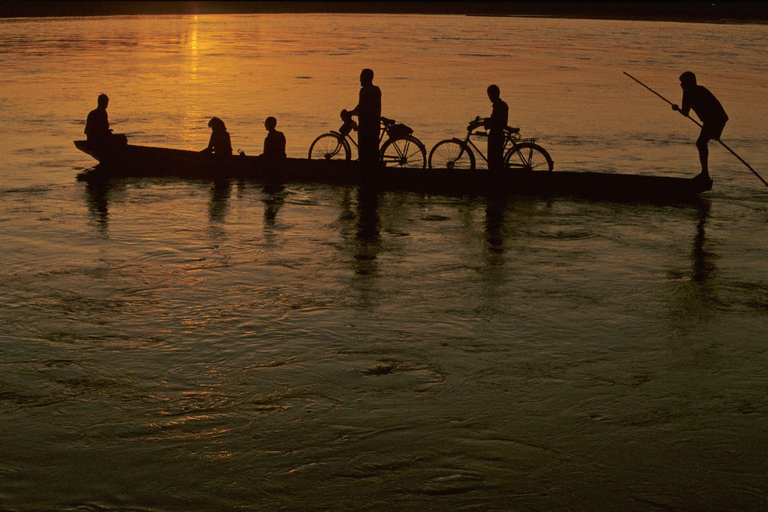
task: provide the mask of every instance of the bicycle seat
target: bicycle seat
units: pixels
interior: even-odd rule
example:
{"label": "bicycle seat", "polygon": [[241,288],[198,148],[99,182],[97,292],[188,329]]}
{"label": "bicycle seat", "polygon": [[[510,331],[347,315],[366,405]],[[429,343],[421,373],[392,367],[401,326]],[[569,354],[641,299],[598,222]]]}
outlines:
{"label": "bicycle seat", "polygon": [[520,129],[521,128],[511,127],[507,126],[506,129],[512,134],[514,134],[519,133]]}
{"label": "bicycle seat", "polygon": [[381,119],[380,117],[382,123],[386,126],[390,126],[396,123],[396,121],[382,116]]}

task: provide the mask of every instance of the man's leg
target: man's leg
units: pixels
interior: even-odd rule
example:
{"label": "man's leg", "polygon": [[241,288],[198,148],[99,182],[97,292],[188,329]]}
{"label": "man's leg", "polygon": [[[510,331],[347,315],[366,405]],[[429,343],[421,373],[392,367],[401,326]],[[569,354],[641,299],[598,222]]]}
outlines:
{"label": "man's leg", "polygon": [[711,138],[708,132],[710,131],[703,127],[700,135],[696,142],[696,144],[699,154],[701,166],[701,175],[709,179],[708,164],[708,143]]}
{"label": "man's leg", "polygon": [[358,149],[360,162],[367,167],[376,166],[379,160],[378,149],[378,128],[376,132],[371,131],[368,133],[362,130],[359,131],[359,145]]}
{"label": "man's leg", "polygon": [[490,170],[499,170],[503,169],[503,153],[504,139],[503,135],[500,137],[492,133],[488,138],[488,166]]}

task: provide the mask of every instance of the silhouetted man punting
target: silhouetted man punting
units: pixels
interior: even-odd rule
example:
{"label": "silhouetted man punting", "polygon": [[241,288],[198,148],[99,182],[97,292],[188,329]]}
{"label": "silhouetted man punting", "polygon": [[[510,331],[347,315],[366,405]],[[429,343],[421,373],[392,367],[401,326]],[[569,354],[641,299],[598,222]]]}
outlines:
{"label": "silhouetted man punting", "polygon": [[491,170],[503,169],[503,152],[506,137],[504,131],[508,123],[508,107],[507,103],[500,99],[500,88],[496,85],[490,85],[487,89],[488,96],[493,105],[491,117],[484,119],[484,127],[489,130],[488,137],[488,165]]}
{"label": "silhouetted man punting", "polygon": [[120,134],[112,134],[113,130],[109,126],[107,110],[109,99],[106,94],[99,94],[97,101],[98,106],[88,114],[86,124],[84,131],[88,143],[97,147],[104,147],[116,144],[127,144],[127,136]]}
{"label": "silhouetted man punting", "polygon": [[208,124],[212,131],[208,146],[200,152],[203,153],[212,153],[221,156],[231,156],[232,152],[231,139],[224,122],[219,117],[212,117]]}
{"label": "silhouetted man punting", "polygon": [[708,141],[713,140],[719,140],[725,125],[729,119],[721,104],[711,92],[703,86],[697,85],[695,73],[688,71],[679,76],[681,88],[683,89],[682,108],[675,104],[672,108],[688,118],[691,109],[696,113],[702,123],[701,131],[696,143],[699,153],[702,171],[697,178],[711,181],[708,169]]}
{"label": "silhouetted man punting", "polygon": [[361,71],[360,78],[361,88],[359,94],[359,103],[349,114],[358,117],[358,149],[360,162],[366,168],[371,168],[379,165],[379,143],[381,108],[381,90],[373,84],[374,71],[366,68]]}
{"label": "silhouetted man punting", "polygon": [[277,130],[276,129],[277,121],[275,117],[270,116],[265,120],[264,125],[268,132],[268,134],[265,139],[263,152],[261,156],[270,160],[279,160],[287,158],[285,150],[286,146],[286,139],[283,133]]}

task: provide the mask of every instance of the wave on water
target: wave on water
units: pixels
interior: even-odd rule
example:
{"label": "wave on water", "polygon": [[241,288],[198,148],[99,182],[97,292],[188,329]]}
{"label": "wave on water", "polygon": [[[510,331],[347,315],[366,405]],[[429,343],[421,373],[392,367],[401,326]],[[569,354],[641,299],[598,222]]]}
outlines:
{"label": "wave on water", "polygon": [[53,187],[36,185],[36,186],[13,188],[6,188],[0,187],[0,194],[17,194],[22,195],[26,194],[28,195],[41,194],[46,193],[51,191]]}

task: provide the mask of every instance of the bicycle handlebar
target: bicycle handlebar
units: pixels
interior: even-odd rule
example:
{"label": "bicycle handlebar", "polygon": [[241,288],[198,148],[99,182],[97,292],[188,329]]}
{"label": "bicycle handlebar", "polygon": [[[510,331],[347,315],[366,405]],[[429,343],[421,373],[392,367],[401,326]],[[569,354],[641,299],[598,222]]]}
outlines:
{"label": "bicycle handlebar", "polygon": [[[481,126],[484,126],[485,119],[479,117],[479,116],[475,118],[475,120],[471,121],[467,127],[467,132],[471,132],[470,135],[483,136],[488,136],[488,132],[475,132],[474,130]],[[519,138],[520,128],[514,127],[506,126],[504,132],[509,136],[515,138]]]}
{"label": "bicycle handlebar", "polygon": [[[482,125],[484,126],[491,118],[484,118],[477,116],[474,120],[470,121],[468,125],[467,131],[470,131]],[[511,127],[507,125],[504,130],[512,134],[517,134],[521,129],[516,127]]]}

